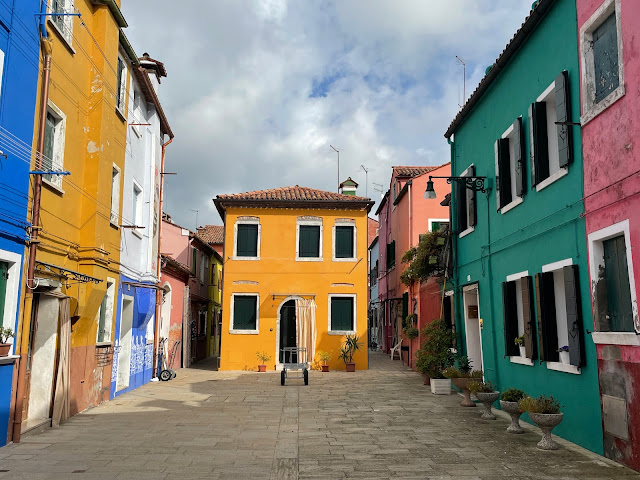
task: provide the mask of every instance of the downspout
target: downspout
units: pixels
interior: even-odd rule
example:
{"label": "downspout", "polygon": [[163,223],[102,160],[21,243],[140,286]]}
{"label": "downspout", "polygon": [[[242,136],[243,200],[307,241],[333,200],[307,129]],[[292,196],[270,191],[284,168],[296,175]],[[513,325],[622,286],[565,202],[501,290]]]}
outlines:
{"label": "downspout", "polygon": [[164,177],[166,148],[173,140],[172,136],[167,142],[162,145],[161,166],[160,175],[159,212],[158,239],[157,262],[157,284],[158,288],[156,291],[156,308],[155,315],[156,323],[154,331],[154,358],[152,373],[152,378],[158,376],[157,364],[161,317],[161,308],[163,296],[163,292],[161,284],[161,240],[163,216],[163,201]]}
{"label": "downspout", "polygon": [[[411,249],[413,245],[413,222],[412,199],[412,180],[409,180],[408,185],[409,209],[409,249]],[[413,301],[414,291],[414,282],[411,282],[409,289],[409,297],[410,295],[409,304],[410,308]],[[409,339],[409,343],[408,364],[411,368],[411,359],[412,355],[411,348],[413,341],[412,339]],[[413,311],[409,311],[408,307],[408,313],[413,313]]]}
{"label": "downspout", "polygon": [[[450,226],[451,238],[451,253],[453,265],[453,272],[451,280],[454,294],[454,323],[456,322],[456,318],[464,311],[461,300],[463,295],[456,295],[458,292],[458,276],[457,255],[456,257],[457,247],[458,233],[455,228],[453,212],[455,212],[454,202],[456,201],[453,189],[452,188],[450,207],[450,217],[452,221]],[[447,141],[450,146],[451,176],[455,175],[454,169],[455,151],[455,138],[453,142],[448,136]],[[457,338],[456,339],[457,350],[460,351],[460,346],[462,346],[462,337],[459,342]],[[465,323],[462,320],[460,325],[456,325],[456,335],[463,330],[457,327]],[[446,290],[446,282],[442,287]],[[466,344],[465,346],[464,352],[466,355]],[[455,222],[457,223],[457,218],[455,218]]]}
{"label": "downspout", "polygon": [[[30,338],[34,300],[33,291],[36,287],[35,278],[35,264],[37,251],[40,219],[40,208],[42,184],[42,174],[35,174],[30,234],[28,267],[26,283],[28,291],[25,295],[25,307],[20,328],[19,340],[16,345],[20,347],[19,356],[19,362],[12,433],[12,443],[20,443],[20,438],[23,418],[22,414],[26,384],[25,380],[27,363],[27,355]],[[43,64],[43,78],[38,135],[37,153],[35,161],[35,171],[42,171],[42,157],[44,149],[44,141],[49,91],[51,64],[51,55],[52,49],[46,29],[47,0],[43,0],[40,19],[41,47],[44,55]]]}

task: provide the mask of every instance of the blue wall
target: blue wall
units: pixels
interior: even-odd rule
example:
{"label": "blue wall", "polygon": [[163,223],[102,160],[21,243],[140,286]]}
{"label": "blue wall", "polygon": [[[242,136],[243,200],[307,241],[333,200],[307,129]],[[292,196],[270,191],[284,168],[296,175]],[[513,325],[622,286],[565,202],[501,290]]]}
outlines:
{"label": "blue wall", "polygon": [[[153,341],[154,321],[156,298],[155,290],[151,288],[144,288],[125,285],[121,282],[138,282],[121,274],[117,298],[116,326],[114,336],[115,351],[113,357],[110,397],[112,399],[121,394],[135,389],[149,382],[152,377],[153,349],[153,343],[146,343]],[[133,306],[134,310],[133,314],[131,342],[131,360],[129,376],[129,386],[116,392],[117,376],[118,370],[122,312],[122,295],[133,297],[134,301]]]}
{"label": "blue wall", "polygon": [[[0,87],[0,149],[7,157],[0,157],[0,261],[4,252],[16,253],[23,257],[26,237],[30,154],[33,141],[33,133],[39,69],[39,34],[37,17],[33,15],[40,11],[40,0],[1,0],[0,5],[0,50],[4,53],[4,57]],[[13,364],[0,366],[0,446],[5,445],[9,419],[11,396]],[[17,314],[12,329],[17,330]],[[15,303],[21,297],[18,290],[18,297],[12,296]]]}

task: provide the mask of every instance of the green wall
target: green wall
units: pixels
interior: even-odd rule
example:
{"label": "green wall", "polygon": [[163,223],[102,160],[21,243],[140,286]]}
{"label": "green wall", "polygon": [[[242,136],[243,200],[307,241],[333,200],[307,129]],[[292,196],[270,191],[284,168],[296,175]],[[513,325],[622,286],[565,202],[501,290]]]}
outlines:
{"label": "green wall", "polygon": [[[455,133],[452,148],[453,175],[460,175],[469,165],[475,164],[477,176],[488,176],[495,186],[494,142],[518,117],[522,115],[527,165],[525,175],[527,187],[523,203],[503,215],[497,212],[495,188],[488,195],[477,193],[477,222],[474,232],[455,240],[456,321],[461,337],[460,345],[465,349],[464,315],[461,290],[464,285],[478,283],[480,315],[483,319],[482,342],[485,376],[502,390],[511,387],[521,388],[531,395],[550,394],[559,399],[564,408],[565,420],[553,431],[560,436],[598,453],[602,453],[602,429],[595,346],[586,331],[593,330],[587,262],[585,223],[580,215],[583,211],[583,181],[580,127],[573,127],[574,160],[567,175],[539,192],[532,190],[530,184],[528,107],[554,80],[564,69],[568,71],[573,122],[579,120],[580,106],[576,8],[574,0],[558,0],[520,49],[504,68]],[[578,265],[586,361],[579,375],[550,370],[537,359],[532,366],[511,363],[505,355],[502,297],[502,284],[508,275],[527,270],[532,277],[541,271],[541,266],[572,257],[574,264]],[[457,200],[454,195],[452,207],[455,216]]]}

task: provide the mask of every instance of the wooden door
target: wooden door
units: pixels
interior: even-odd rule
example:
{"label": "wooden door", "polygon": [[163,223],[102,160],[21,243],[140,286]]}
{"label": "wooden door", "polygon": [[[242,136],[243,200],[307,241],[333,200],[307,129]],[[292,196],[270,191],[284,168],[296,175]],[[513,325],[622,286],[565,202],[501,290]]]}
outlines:
{"label": "wooden door", "polygon": [[605,273],[609,314],[610,330],[620,332],[634,332],[632,307],[626,250],[625,239],[623,235],[602,242],[604,249]]}

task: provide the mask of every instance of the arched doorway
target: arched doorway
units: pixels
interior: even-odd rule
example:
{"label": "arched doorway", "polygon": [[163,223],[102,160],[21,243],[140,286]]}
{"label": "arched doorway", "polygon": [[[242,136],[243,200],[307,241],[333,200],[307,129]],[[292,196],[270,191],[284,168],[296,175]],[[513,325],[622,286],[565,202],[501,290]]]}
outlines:
{"label": "arched doorway", "polygon": [[283,352],[282,349],[288,347],[297,347],[297,326],[296,317],[295,298],[288,298],[280,306],[278,313],[278,343],[277,356],[279,364],[288,363],[297,363],[297,355]]}

